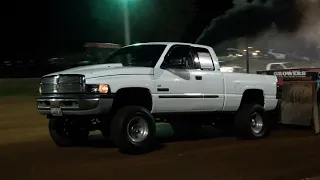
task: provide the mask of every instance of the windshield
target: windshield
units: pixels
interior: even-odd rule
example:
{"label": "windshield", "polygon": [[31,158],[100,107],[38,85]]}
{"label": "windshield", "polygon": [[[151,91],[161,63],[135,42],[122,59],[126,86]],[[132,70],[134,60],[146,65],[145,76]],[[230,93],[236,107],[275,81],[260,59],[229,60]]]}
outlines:
{"label": "windshield", "polygon": [[166,45],[138,45],[136,46],[131,46],[122,48],[117,51],[108,58],[103,62],[104,64],[109,63],[120,63],[124,66],[129,66],[150,67],[154,67],[166,47]]}

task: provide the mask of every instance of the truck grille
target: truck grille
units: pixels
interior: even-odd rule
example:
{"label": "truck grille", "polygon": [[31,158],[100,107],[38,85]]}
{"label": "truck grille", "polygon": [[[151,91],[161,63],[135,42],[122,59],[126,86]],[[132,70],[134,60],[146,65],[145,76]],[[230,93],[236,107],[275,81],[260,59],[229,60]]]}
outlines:
{"label": "truck grille", "polygon": [[42,94],[59,93],[84,93],[85,91],[85,76],[83,75],[56,75],[54,76],[49,76],[42,78],[40,85],[41,90]]}

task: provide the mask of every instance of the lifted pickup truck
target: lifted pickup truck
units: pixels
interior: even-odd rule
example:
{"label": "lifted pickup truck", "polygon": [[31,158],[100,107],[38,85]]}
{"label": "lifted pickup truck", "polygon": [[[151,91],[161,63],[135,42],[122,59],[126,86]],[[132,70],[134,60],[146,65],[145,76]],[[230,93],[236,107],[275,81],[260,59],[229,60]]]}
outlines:
{"label": "lifted pickup truck", "polygon": [[155,144],[156,122],[169,122],[175,131],[186,130],[193,133],[200,126],[206,124],[212,124],[227,130],[232,130],[239,138],[256,139],[267,136],[270,129],[270,123],[266,116],[266,111],[274,110],[277,106],[276,89],[277,80],[276,76],[238,73],[226,73],[220,72],[220,67],[215,52],[211,47],[195,44],[163,42],[135,44],[121,48],[114,53],[101,64],[77,67],[43,76],[39,88],[40,95],[37,99],[38,105],[38,111],[49,119],[49,133],[58,146],[72,146],[84,143],[88,137],[89,131],[100,130],[104,136],[111,138],[121,152],[143,152],[152,150]]}

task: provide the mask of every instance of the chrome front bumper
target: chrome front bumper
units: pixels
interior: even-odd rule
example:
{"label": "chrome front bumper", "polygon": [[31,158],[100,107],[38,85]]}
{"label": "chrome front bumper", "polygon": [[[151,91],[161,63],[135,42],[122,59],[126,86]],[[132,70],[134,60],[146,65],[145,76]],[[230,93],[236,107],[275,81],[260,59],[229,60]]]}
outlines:
{"label": "chrome front bumper", "polygon": [[63,94],[54,94],[50,95],[43,95],[37,98],[37,104],[38,112],[43,115],[52,115],[52,109],[58,109],[63,113],[59,115],[71,116],[78,115],[96,115],[105,114],[109,113],[112,107],[114,96],[113,94],[104,95],[92,94],[79,94],[73,95]]}

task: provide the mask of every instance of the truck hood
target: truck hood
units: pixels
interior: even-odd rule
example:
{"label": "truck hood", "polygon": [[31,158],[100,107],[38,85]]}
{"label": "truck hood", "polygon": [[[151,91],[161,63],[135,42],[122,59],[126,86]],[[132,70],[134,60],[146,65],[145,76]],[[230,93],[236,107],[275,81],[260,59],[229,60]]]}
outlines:
{"label": "truck hood", "polygon": [[152,75],[153,73],[153,68],[147,67],[133,67],[131,66],[125,67],[121,64],[97,64],[99,65],[94,65],[82,66],[69,69],[58,72],[52,73],[45,76],[48,76],[62,74],[80,74],[84,75],[88,79],[98,77],[108,76],[123,75]]}

